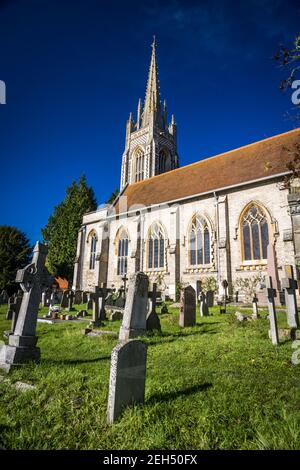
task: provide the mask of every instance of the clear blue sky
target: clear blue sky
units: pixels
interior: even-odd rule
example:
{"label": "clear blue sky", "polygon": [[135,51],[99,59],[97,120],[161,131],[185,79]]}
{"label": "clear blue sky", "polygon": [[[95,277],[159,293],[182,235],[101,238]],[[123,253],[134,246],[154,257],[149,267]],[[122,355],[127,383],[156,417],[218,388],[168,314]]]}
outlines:
{"label": "clear blue sky", "polygon": [[136,112],[138,97],[144,98],[153,34],[157,36],[159,73],[162,98],[166,97],[169,113],[174,112],[177,124],[180,164],[185,165],[201,159],[293,128],[293,123],[283,116],[292,106],[289,93],[281,94],[278,88],[282,73],[271,59],[281,43],[289,45],[300,30],[300,2],[293,0],[214,0],[193,2],[188,0],[164,1],[36,0],[0,0],[0,42],[1,48],[0,77],[7,85],[7,105],[0,105],[1,204],[0,223],[14,225],[26,232],[32,241],[41,239],[40,228],[44,226],[55,205],[64,198],[65,188],[83,172],[94,189],[99,203],[104,202],[119,184],[121,156],[124,148],[125,122],[130,111]]}

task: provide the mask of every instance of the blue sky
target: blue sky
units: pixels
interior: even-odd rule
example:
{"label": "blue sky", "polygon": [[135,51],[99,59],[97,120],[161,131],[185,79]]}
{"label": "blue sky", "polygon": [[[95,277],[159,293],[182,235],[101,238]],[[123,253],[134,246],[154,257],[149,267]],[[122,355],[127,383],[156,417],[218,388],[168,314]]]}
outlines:
{"label": "blue sky", "polygon": [[55,205],[63,199],[66,187],[84,173],[95,191],[99,203],[104,202],[119,184],[121,157],[124,148],[125,123],[130,111],[136,112],[138,97],[144,98],[153,34],[157,37],[159,74],[162,98],[167,99],[169,113],[174,112],[178,128],[178,147],[181,166],[291,129],[296,125],[284,116],[292,107],[290,92],[282,93],[277,89],[284,72],[277,68],[272,58],[281,43],[289,45],[300,30],[300,2],[293,0],[223,0],[197,1],[181,0],[149,1],[41,0],[0,0],[0,79],[5,81],[7,89],[7,105],[0,105],[1,207],[0,224],[14,225],[26,232],[33,242],[41,238],[40,228],[44,226]]}

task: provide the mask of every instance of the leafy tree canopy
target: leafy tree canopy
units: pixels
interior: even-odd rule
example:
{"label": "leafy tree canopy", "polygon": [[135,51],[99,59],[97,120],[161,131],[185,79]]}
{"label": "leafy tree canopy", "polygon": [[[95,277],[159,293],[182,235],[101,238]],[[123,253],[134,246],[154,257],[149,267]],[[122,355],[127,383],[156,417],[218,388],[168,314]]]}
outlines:
{"label": "leafy tree canopy", "polygon": [[119,189],[116,188],[112,193],[108,200],[107,199],[106,204],[112,204],[119,194]]}
{"label": "leafy tree canopy", "polygon": [[97,209],[97,203],[93,189],[87,185],[85,176],[81,176],[79,182],[73,181],[71,185],[66,189],[66,194],[65,198],[59,205],[55,207],[53,213],[49,218],[46,227],[41,230],[43,238],[49,245],[46,264],[51,274],[65,278],[71,281],[73,273],[77,242],[78,231],[82,223],[83,215],[87,212],[92,211]]}
{"label": "leafy tree canopy", "polygon": [[30,261],[32,248],[28,239],[24,233],[15,227],[3,225],[0,228],[0,291],[6,289],[10,295],[15,289],[16,285],[14,281],[15,279],[17,270],[26,266]]}

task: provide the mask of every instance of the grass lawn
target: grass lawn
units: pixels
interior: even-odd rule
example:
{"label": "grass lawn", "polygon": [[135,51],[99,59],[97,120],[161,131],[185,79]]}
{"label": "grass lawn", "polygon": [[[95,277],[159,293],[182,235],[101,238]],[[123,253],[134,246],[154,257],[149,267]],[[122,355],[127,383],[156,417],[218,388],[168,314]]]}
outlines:
{"label": "grass lawn", "polygon": [[[241,449],[300,449],[300,366],[291,364],[292,342],[287,340],[275,348],[268,338],[268,321],[264,318],[254,322],[237,323],[233,316],[236,308],[228,308],[229,314],[220,316],[217,308],[212,308],[212,315],[203,319],[198,314],[196,327],[181,329],[178,325],[178,310],[171,308],[169,314],[161,315],[162,333],[143,337],[148,344],[148,352],[145,405],[127,409],[118,422],[111,426],[106,425],[106,412],[111,350],[117,343],[117,338],[109,335],[101,337],[86,337],[80,332],[87,323],[38,324],[37,332],[42,355],[41,363],[13,370],[9,376],[11,382],[22,381],[36,385],[36,390],[25,392],[18,391],[7,382],[0,381],[0,445],[8,449]],[[5,320],[6,306],[0,308],[0,338],[11,323]],[[106,322],[105,329],[118,331],[121,322]],[[279,313],[279,324],[285,325],[284,313]]]}

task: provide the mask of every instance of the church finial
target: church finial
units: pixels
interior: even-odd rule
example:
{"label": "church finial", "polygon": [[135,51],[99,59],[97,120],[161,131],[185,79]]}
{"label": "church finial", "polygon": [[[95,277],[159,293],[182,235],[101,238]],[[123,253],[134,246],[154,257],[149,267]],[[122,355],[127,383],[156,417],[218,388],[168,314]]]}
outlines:
{"label": "church finial", "polygon": [[146,92],[144,108],[142,125],[143,127],[149,124],[151,115],[154,114],[154,122],[161,126],[162,124],[162,119],[160,97],[157,62],[156,57],[156,39],[154,35],[153,40],[151,47],[152,49],[151,60],[148,77]]}

